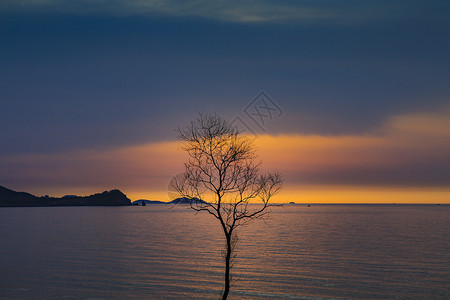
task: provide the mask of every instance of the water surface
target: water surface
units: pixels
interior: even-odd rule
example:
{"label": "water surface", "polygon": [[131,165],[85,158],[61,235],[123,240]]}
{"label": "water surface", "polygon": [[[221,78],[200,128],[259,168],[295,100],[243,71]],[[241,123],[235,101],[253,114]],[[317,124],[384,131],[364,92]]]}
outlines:
{"label": "water surface", "polygon": [[[219,225],[209,214],[198,214],[180,207],[170,208],[161,204],[143,207],[72,207],[0,208],[0,299],[218,299],[222,288],[223,263],[220,255],[224,244]],[[315,205],[308,207],[301,205],[272,208],[271,218],[241,228],[235,263],[231,299],[450,299],[450,205]]]}

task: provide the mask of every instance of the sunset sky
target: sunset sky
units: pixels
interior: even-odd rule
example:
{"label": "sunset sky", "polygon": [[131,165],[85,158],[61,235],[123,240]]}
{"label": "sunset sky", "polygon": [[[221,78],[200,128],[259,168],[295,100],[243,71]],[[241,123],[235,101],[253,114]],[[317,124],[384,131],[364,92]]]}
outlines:
{"label": "sunset sky", "polygon": [[264,171],[280,170],[286,183],[276,202],[407,203],[450,203],[450,2],[446,0],[386,0],[222,1],[94,0],[90,1],[40,0],[0,1],[0,185],[19,191],[25,191],[38,195],[88,194],[119,188],[132,199],[168,200],[167,185],[171,177],[183,171],[184,154],[179,149],[175,129],[188,123],[199,111],[216,113],[240,127],[256,143]]}

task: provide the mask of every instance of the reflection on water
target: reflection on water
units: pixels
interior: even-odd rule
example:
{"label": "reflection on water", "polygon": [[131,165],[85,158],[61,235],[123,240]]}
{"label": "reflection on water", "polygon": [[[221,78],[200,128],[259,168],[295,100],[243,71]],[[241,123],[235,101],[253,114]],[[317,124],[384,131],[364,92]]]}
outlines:
{"label": "reflection on water", "polygon": [[[62,207],[40,208],[0,208],[0,299],[218,299],[222,286],[223,265],[220,254],[224,243],[220,229],[213,218],[207,214],[200,214],[178,207],[173,209],[160,205],[141,207]],[[444,299],[450,298],[450,206],[410,206],[314,205],[310,207],[297,205],[272,209],[271,218],[265,222],[258,221],[241,229],[231,299]]]}

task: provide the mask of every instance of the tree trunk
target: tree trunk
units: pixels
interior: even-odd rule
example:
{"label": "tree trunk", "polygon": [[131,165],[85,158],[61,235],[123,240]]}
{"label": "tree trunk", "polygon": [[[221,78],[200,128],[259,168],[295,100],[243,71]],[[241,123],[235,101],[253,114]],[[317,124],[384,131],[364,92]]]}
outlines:
{"label": "tree trunk", "polygon": [[232,234],[226,235],[227,247],[227,252],[225,258],[225,283],[224,292],[222,298],[222,300],[226,300],[228,296],[230,289],[230,264],[232,248],[231,245],[231,235]]}

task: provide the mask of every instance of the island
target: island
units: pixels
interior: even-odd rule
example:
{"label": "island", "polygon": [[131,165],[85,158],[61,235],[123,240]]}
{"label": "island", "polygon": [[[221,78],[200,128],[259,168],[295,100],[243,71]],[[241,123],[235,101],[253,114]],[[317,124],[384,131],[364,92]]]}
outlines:
{"label": "island", "polygon": [[141,206],[145,206],[151,204],[167,204],[167,202],[160,201],[156,200],[152,200],[140,199],[141,200],[136,200],[131,203],[133,205]]}
{"label": "island", "polygon": [[208,203],[203,200],[194,197],[194,198],[181,197],[173,200],[169,202],[158,201],[156,200],[150,200],[142,199],[133,201],[132,204],[133,205],[143,206],[157,204],[162,204],[181,205],[200,204],[204,204]]}
{"label": "island", "polygon": [[2,186],[0,186],[0,207],[35,207],[58,206],[124,206],[131,205],[131,200],[123,193],[117,189],[87,196],[66,195],[60,198],[46,196],[38,197],[26,192],[17,192]]}

